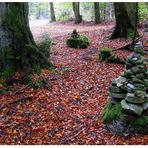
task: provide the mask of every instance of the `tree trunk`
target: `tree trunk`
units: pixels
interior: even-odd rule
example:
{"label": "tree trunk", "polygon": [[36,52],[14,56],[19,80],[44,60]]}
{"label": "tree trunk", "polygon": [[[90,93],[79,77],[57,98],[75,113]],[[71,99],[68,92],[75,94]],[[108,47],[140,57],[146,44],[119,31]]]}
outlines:
{"label": "tree trunk", "polygon": [[51,21],[49,22],[55,22],[56,20],[54,9],[54,7],[53,2],[48,3],[50,4],[50,11]]}
{"label": "tree trunk", "polygon": [[101,23],[100,14],[99,2],[94,2],[94,6],[95,18],[95,24],[97,24]]}
{"label": "tree trunk", "polygon": [[72,3],[73,5],[73,9],[75,17],[75,23],[77,24],[81,22],[82,20],[82,16],[80,15],[79,2],[74,2]]}
{"label": "tree trunk", "polygon": [[5,79],[5,78],[12,77],[15,72],[20,70],[26,73],[27,74],[31,73],[34,68],[35,72],[41,68],[47,68],[52,65],[49,61],[48,57],[43,54],[38,48],[35,42],[34,41],[32,34],[29,27],[28,12],[28,3],[0,3],[0,69],[1,77]]}
{"label": "tree trunk", "polygon": [[119,2],[121,3],[114,3],[115,14],[116,22],[116,26],[114,31],[111,37],[111,39],[118,38],[128,38],[129,34],[134,34],[135,25],[133,24],[135,24],[136,12],[136,7],[135,3],[123,3]]}
{"label": "tree trunk", "polygon": [[112,20],[112,3],[108,2],[110,3],[106,3],[105,12],[105,20],[109,22],[110,21]]}

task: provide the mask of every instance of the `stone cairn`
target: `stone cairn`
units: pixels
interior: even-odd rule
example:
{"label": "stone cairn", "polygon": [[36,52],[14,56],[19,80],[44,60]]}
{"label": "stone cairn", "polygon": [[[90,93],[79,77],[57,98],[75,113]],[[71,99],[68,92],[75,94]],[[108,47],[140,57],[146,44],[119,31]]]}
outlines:
{"label": "stone cairn", "polygon": [[[148,75],[147,60],[144,56],[138,53],[133,53],[132,56],[129,56],[126,61],[126,69],[119,77],[112,81],[112,83],[110,87],[109,88],[109,94],[108,103],[112,104],[116,104],[117,102],[121,102],[121,106],[126,114],[126,116],[130,116],[128,117],[134,116],[139,118],[140,117],[143,115],[148,115]],[[112,125],[113,126],[109,126],[109,128],[114,126]],[[120,131],[122,131],[120,127]]]}

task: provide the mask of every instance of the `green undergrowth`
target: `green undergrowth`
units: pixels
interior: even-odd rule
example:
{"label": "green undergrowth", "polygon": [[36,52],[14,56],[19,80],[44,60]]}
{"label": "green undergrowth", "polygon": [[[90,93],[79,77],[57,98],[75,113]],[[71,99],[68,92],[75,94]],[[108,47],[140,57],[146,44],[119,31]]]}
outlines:
{"label": "green undergrowth", "polygon": [[142,116],[138,118],[137,118],[130,123],[131,124],[136,126],[139,125],[141,126],[148,125],[148,116],[144,115]]}
{"label": "green undergrowth", "polygon": [[104,123],[112,121],[112,120],[119,119],[123,121],[125,120],[123,112],[123,110],[120,103],[112,104],[107,103],[102,113],[102,118]]}
{"label": "green undergrowth", "polygon": [[101,62],[104,61],[107,63],[111,63],[124,64],[125,62],[121,59],[113,54],[111,49],[109,48],[102,48],[99,53],[99,59]]}
{"label": "green undergrowth", "polygon": [[21,81],[19,82],[27,85],[29,85],[33,88],[36,89],[40,87],[42,88],[46,88],[45,89],[50,86],[50,82],[49,81],[45,81],[45,78],[41,77],[38,77],[40,78],[36,81],[33,80],[32,75],[29,75],[26,77]]}

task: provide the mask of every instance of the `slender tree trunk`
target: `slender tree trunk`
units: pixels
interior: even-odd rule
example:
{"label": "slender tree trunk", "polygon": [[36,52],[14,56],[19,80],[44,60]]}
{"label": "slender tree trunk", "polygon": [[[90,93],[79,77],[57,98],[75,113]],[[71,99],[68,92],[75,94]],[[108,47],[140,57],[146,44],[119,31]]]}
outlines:
{"label": "slender tree trunk", "polygon": [[134,25],[136,13],[136,7],[135,3],[123,3],[119,2],[121,3],[114,3],[115,15],[116,22],[116,26],[114,31],[111,37],[111,39],[118,38],[127,38],[129,34],[134,33],[135,25]]}
{"label": "slender tree trunk", "polygon": [[75,17],[75,23],[77,24],[81,22],[82,20],[82,16],[80,14],[79,2],[74,2],[72,3],[73,5],[73,9]]}
{"label": "slender tree trunk", "polygon": [[51,65],[48,58],[40,51],[39,50],[35,42],[34,41],[32,34],[29,27],[28,12],[28,3],[0,3],[0,72],[2,77],[5,78],[12,77],[12,76],[15,72],[19,70],[23,71],[27,74],[31,73],[32,69],[41,68],[46,68]]}
{"label": "slender tree trunk", "polygon": [[95,24],[97,24],[101,23],[100,14],[99,2],[94,2],[94,6],[95,20]]}
{"label": "slender tree trunk", "polygon": [[54,9],[54,7],[53,2],[48,3],[50,4],[50,11],[51,21],[49,22],[55,22],[56,20]]}
{"label": "slender tree trunk", "polygon": [[112,3],[106,3],[105,12],[105,20],[107,21],[111,21],[112,19]]}

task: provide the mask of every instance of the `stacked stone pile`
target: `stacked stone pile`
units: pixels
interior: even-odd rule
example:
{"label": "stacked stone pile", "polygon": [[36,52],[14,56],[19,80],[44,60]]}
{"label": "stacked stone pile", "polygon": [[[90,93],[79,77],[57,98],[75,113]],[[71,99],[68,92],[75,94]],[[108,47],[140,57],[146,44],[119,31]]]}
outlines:
{"label": "stacked stone pile", "polygon": [[115,103],[117,102],[121,102],[121,107],[122,105],[123,110],[129,114],[138,116],[147,115],[148,115],[148,68],[146,67],[147,63],[146,58],[140,54],[134,53],[133,55],[127,58],[126,63],[126,69],[117,79],[113,80],[112,84],[109,89],[109,103],[117,104]]}

